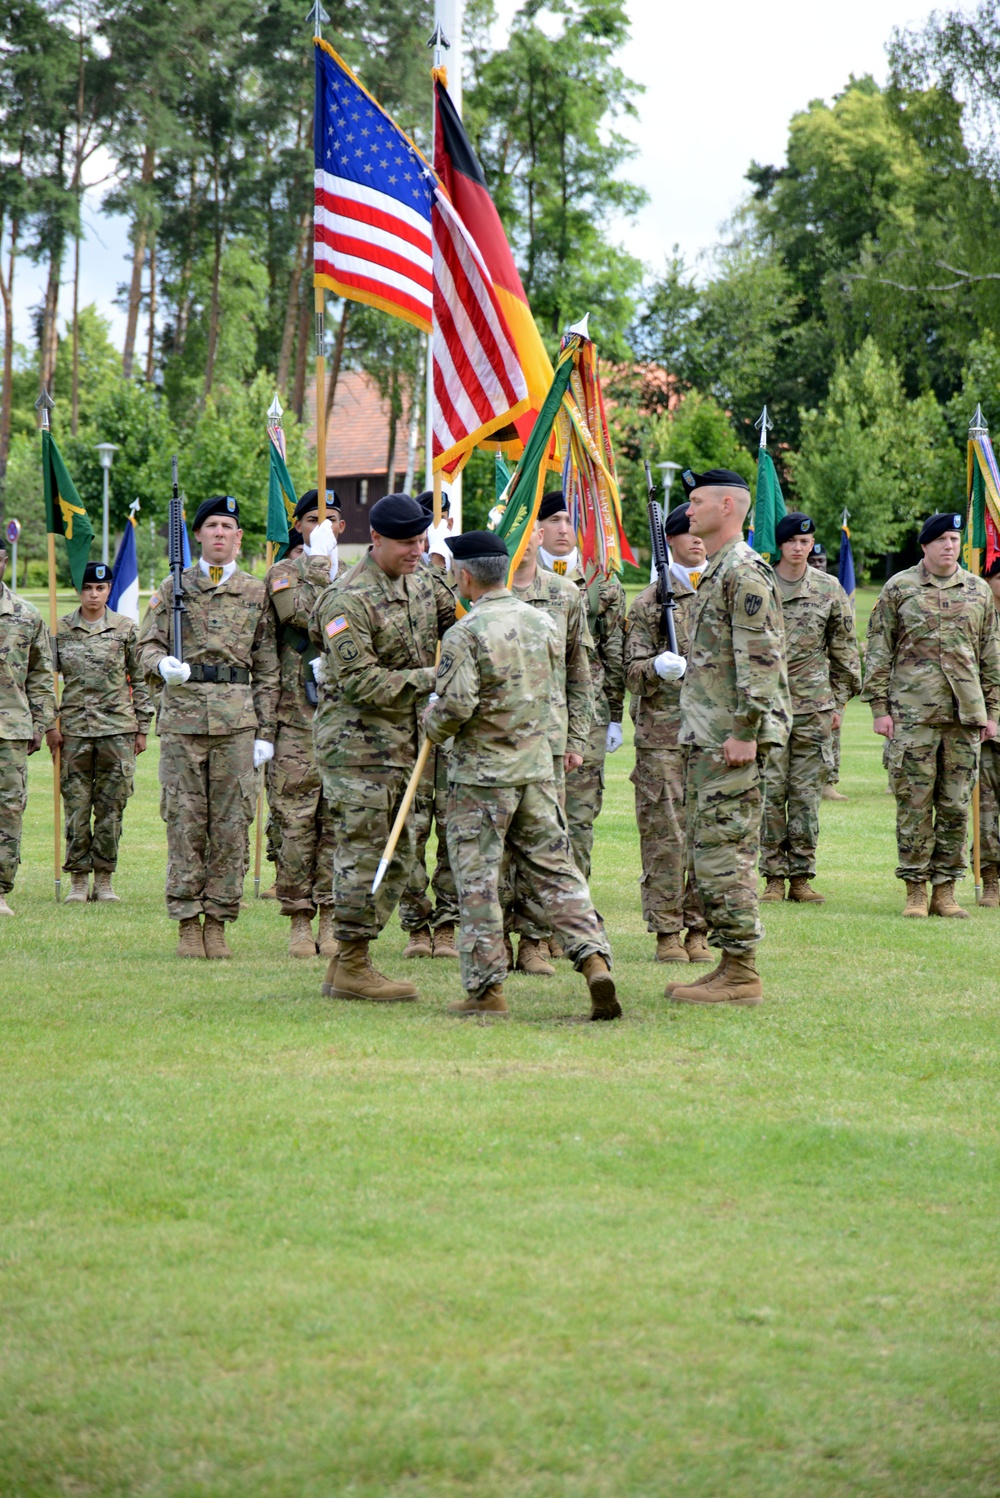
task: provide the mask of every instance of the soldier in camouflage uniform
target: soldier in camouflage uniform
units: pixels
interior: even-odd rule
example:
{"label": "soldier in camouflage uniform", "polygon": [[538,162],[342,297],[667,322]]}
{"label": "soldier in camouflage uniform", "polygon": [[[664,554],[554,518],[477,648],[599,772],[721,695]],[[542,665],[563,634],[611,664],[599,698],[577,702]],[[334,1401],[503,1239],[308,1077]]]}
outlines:
{"label": "soldier in camouflage uniform", "polygon": [[[839,781],[841,750],[841,724],[836,722],[832,734],[832,764],[826,784],[822,787],[821,800],[844,801],[848,799],[835,788]],[[823,575],[828,575],[828,558],[824,546],[818,541],[814,541],[808,557],[808,566]]]}
{"label": "soldier in camouflage uniform", "polygon": [[991,589],[985,581],[959,568],[962,515],[944,511],[929,518],[918,537],[925,556],[918,565],[895,574],[884,586],[869,622],[866,676],[862,696],[872,707],[874,731],[887,739],[885,759],[897,805],[898,878],[907,884],[906,917],[928,916],[926,882],[932,882],[930,914],[960,918],[967,914],[954,899],[955,882],[965,873],[968,811],[978,766],[980,742],[995,738],[1000,704],[1000,636]]}
{"label": "soldier in camouflage uniform", "polygon": [[[980,865],[982,889],[979,905],[991,908],[1000,908],[1000,739],[982,741],[980,752]],[[1000,556],[994,561],[985,574],[996,608],[1000,611]]]}
{"label": "soldier in camouflage uniform", "polygon": [[424,509],[408,495],[391,495],[375,503],[370,514],[372,547],[358,563],[341,573],[319,599],[311,623],[311,636],[324,650],[319,704],[314,719],[315,750],[335,824],[334,896],[335,930],[341,952],[330,964],[323,987],[326,996],[382,1002],[413,1000],[418,996],[413,984],[393,982],[374,970],[369,951],[402,896],[414,857],[414,828],[408,818],[384,880],[373,897],[371,886],[418,753],[419,714],[434,686],[436,643],[455,619],[455,597],[442,572],[421,562],[427,523]]}
{"label": "soldier in camouflage uniform", "polygon": [[139,655],[137,626],[133,621],[106,608],[112,580],[111,566],[88,562],[83,579],[80,608],[60,620],[54,645],[54,662],[63,679],[59,724],[55,732],[61,749],[60,782],[65,811],[66,847],[64,869],[71,874],[71,889],[66,902],[87,902],[91,870],[94,874],[93,898],[98,901],[118,901],[112,886],[125,806],[133,791],[136,754],[144,752],[153,710]]}
{"label": "soldier in camouflage uniform", "polygon": [[169,916],[180,923],[178,956],[217,959],[231,957],[224,926],[238,918],[246,867],[248,829],[255,813],[259,768],[272,757],[279,686],[279,670],[273,620],[264,583],[239,569],[235,561],[242,538],[237,500],[218,495],[200,504],[192,528],[203,553],[197,563],[184,571],[184,662],[171,655],[172,578],[167,578],[150,599],[140,635],[141,659],[148,680],[163,683],[157,707],[157,730],[160,737],[161,814],[167,826],[168,857],[166,899]]}
{"label": "soldier in camouflage uniform", "polygon": [[449,763],[448,839],[459,888],[461,977],[467,998],[450,1009],[460,1015],[507,1012],[502,984],[507,968],[498,885],[501,854],[505,843],[517,864],[525,866],[573,963],[587,980],[594,1020],[613,1020],[621,1014],[610,972],[610,950],[583,879],[575,865],[554,779],[546,697],[564,659],[557,631],[547,613],[519,602],[504,585],[509,559],[502,539],[482,530],[450,540],[460,594],[473,602],[470,611],[445,634],[434,699],[423,717],[428,736],[434,743],[455,736]]}
{"label": "soldier in camouflage uniform", "polygon": [[[653,583],[635,599],[626,622],[625,664],[626,682],[631,695],[630,710],[635,728],[635,766],[632,773],[642,868],[640,887],[643,918],[657,938],[656,960],[662,962],[711,962],[705,937],[706,921],[694,882],[686,876],[684,784],[688,750],[677,742],[680,729],[680,680],[660,677],[657,661],[669,648],[658,584]],[[678,651],[685,656],[698,583],[706,562],[702,538],[690,535],[687,501],[672,509],[663,527],[672,549],[671,581],[676,601],[673,616]],[[688,928],[683,944],[680,933]]]}
{"label": "soldier in camouflage uniform", "polygon": [[815,876],[821,792],[834,766],[833,733],[840,725],[846,702],[861,689],[860,662],[850,601],[836,579],[807,565],[814,534],[813,520],[801,512],[791,511],[777,523],[776,535],[780,556],[774,569],[782,599],[787,666],[793,711],[792,733],[783,744],[770,747],[764,770],[765,791],[760,868],[767,881],[762,901],[783,901],[786,878],[789,882],[788,899],[794,902],[824,903],[824,897],[810,885]]}
{"label": "soldier in camouflage uniform", "polygon": [[[457,888],[447,852],[446,825],[448,750],[443,746],[431,750],[413,806],[414,861],[399,903],[400,925],[409,934],[404,956],[408,958],[432,957],[458,959],[454,933],[458,918]],[[432,826],[438,834],[434,874],[429,879],[427,868],[427,847]]]}
{"label": "soldier in camouflage uniform", "polygon": [[2,581],[8,560],[6,550],[0,544],[0,916],[14,915],[5,898],[12,891],[19,862],[22,821],[26,800],[26,757],[38,751],[43,733],[54,750],[53,726],[56,716],[56,701],[48,633],[40,615],[32,606],[12,592]]}
{"label": "soldier in camouflage uniform", "polygon": [[686,669],[679,655],[663,663],[683,673],[680,741],[690,746],[685,788],[688,855],[708,922],[710,944],[722,948],[720,966],[701,983],[667,985],[667,994],[682,1003],[756,1005],[762,1001],[762,987],[754,955],[762,933],[758,912],[756,866],[760,833],[762,758],[772,744],[783,742],[791,728],[791,702],[784,656],[784,635],[780,597],[772,570],[741,538],[750,498],[745,479],[728,470],[713,470],[698,476],[687,469],[681,477],[689,501],[691,531],[704,539],[708,556],[694,605]]}

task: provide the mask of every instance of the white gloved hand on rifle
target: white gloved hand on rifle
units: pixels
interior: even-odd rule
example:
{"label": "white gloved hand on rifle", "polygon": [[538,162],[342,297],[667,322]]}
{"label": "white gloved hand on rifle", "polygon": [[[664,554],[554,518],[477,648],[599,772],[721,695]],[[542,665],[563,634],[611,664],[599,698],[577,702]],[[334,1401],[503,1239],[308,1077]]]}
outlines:
{"label": "white gloved hand on rifle", "polygon": [[611,755],[618,750],[622,745],[623,741],[623,733],[621,724],[617,722],[610,722],[607,727],[606,740],[606,752]]}
{"label": "white gloved hand on rifle", "polygon": [[263,765],[272,759],[274,754],[274,747],[273,743],[255,738],[253,746],[253,769],[258,770]]}
{"label": "white gloved hand on rifle", "polygon": [[655,671],[658,677],[665,681],[678,680],[682,678],[686,672],[687,662],[685,657],[668,650],[655,657],[653,662]]}
{"label": "white gloved hand on rifle", "polygon": [[171,655],[160,659],[157,670],[168,687],[187,682],[191,674],[191,668],[188,663],[180,661]]}
{"label": "white gloved hand on rifle", "polygon": [[323,656],[316,656],[310,663],[310,668],[316,684],[325,684],[326,680],[325,664]]}

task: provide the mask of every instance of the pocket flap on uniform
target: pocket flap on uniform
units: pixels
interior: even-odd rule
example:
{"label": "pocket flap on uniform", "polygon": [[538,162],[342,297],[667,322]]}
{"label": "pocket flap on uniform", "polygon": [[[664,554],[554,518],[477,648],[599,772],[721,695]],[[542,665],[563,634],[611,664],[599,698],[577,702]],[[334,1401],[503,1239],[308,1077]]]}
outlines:
{"label": "pocket flap on uniform", "polygon": [[466,841],[477,840],[482,826],[484,811],[481,806],[466,810],[454,815],[449,815],[448,822],[448,834],[460,841]]}

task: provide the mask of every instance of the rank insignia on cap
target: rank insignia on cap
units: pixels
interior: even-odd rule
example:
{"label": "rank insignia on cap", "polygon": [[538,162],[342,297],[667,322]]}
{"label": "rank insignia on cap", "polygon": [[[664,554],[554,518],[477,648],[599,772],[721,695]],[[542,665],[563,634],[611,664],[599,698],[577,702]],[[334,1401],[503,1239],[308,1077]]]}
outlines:
{"label": "rank insignia on cap", "polygon": [[955,530],[961,530],[962,526],[962,517],[957,514],[952,517]]}
{"label": "rank insignia on cap", "polygon": [[328,623],[325,628],[325,632],[329,638],[333,638],[340,633],[349,628],[348,622],[344,616],[337,616]]}
{"label": "rank insignia on cap", "polygon": [[103,565],[99,565],[95,568],[97,579],[103,580],[107,572],[107,568]]}
{"label": "rank insignia on cap", "polygon": [[227,509],[230,513],[234,513],[236,508],[236,503],[235,499],[231,497],[227,497],[226,504]]}

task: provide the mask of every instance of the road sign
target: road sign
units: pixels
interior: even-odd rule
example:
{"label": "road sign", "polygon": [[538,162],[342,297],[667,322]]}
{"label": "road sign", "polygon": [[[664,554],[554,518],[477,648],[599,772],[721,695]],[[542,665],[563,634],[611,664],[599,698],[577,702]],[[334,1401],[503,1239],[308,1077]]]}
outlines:
{"label": "road sign", "polygon": [[16,545],[19,539],[21,528],[20,522],[15,519],[11,519],[6,526],[6,539],[12,545]]}

